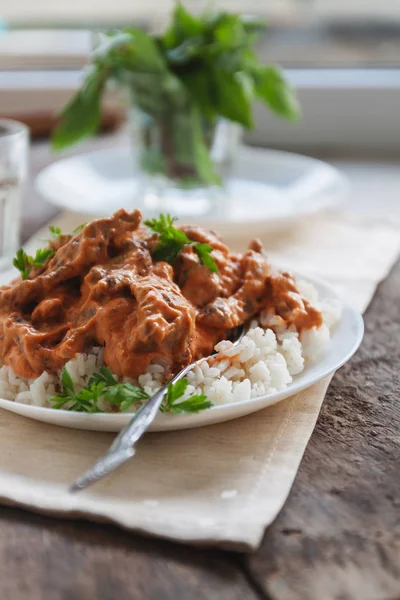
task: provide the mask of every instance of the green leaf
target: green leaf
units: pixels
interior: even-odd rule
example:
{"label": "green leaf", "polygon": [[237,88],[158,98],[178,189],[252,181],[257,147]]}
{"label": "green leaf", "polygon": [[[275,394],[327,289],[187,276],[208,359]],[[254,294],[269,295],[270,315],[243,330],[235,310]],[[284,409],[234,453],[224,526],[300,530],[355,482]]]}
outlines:
{"label": "green leaf", "polygon": [[166,56],[169,63],[172,63],[172,65],[182,65],[188,62],[200,54],[204,43],[202,38],[192,38],[184,41],[179,45],[166,51]]}
{"label": "green leaf", "polygon": [[163,412],[170,412],[178,414],[181,413],[194,413],[208,408],[212,406],[212,403],[208,401],[206,395],[194,395],[187,399],[179,402],[179,399],[185,394],[188,384],[188,378],[182,378],[174,384],[169,384],[164,403],[161,408]]}
{"label": "green leaf", "polygon": [[206,267],[212,272],[218,272],[218,268],[214,260],[211,255],[211,253],[214,249],[213,247],[207,244],[203,243],[195,243],[193,246],[195,250],[199,257],[201,264]]}
{"label": "green leaf", "polygon": [[60,227],[55,227],[57,226],[50,225],[49,228],[49,230],[53,237],[56,238],[62,235],[62,232]]}
{"label": "green leaf", "polygon": [[252,105],[254,94],[252,78],[246,73],[242,71],[234,73],[222,70],[214,71],[214,76],[215,89],[217,97],[218,109],[219,114],[232,121],[239,123],[248,128],[253,127],[252,110]]}
{"label": "green leaf", "polygon": [[284,77],[283,72],[278,68],[273,66],[259,67],[254,73],[256,94],[278,115],[292,121],[297,120],[300,115],[300,108],[293,89]]}
{"label": "green leaf", "polygon": [[160,214],[158,219],[156,218],[145,220],[144,224],[155,232],[161,234],[166,233],[169,229],[174,227],[173,225],[178,219],[177,217],[173,217],[169,214],[163,215],[165,214]]}
{"label": "green leaf", "polygon": [[[53,238],[57,238],[63,235],[61,228],[51,225],[49,227],[50,234],[51,233]],[[86,225],[86,223],[78,225],[75,229],[74,229],[70,235],[75,235],[82,231],[83,229]]]}
{"label": "green leaf", "polygon": [[166,242],[159,242],[152,254],[153,259],[157,261],[164,261],[173,264],[176,260],[183,247],[181,243],[175,240],[171,240]]}
{"label": "green leaf", "polygon": [[29,275],[30,269],[28,265],[28,258],[25,252],[22,248],[21,248],[17,251],[16,256],[13,260],[13,266],[19,270],[21,274],[22,279],[25,280]]}
{"label": "green leaf", "polygon": [[206,121],[211,122],[215,121],[217,114],[215,103],[215,95],[213,82],[210,78],[209,70],[205,68],[199,69],[191,69],[181,75],[183,82],[191,96],[193,101],[197,104],[199,110]]}
{"label": "green leaf", "polygon": [[111,404],[121,406],[123,403],[126,409],[132,404],[139,401],[149,398],[148,394],[142,389],[132,385],[128,383],[120,383],[107,390],[104,394],[104,400]]}
{"label": "green leaf", "polygon": [[169,383],[167,394],[167,405],[169,406],[173,404],[176,400],[183,396],[187,388],[188,384],[188,379],[184,378],[179,380],[174,384]]}
{"label": "green leaf", "polygon": [[184,233],[173,226],[176,218],[169,215],[160,214],[159,218],[145,221],[145,225],[147,226],[159,235],[159,241],[152,253],[153,260],[163,260],[172,264],[174,262],[185,245],[190,243],[190,241]]}
{"label": "green leaf", "polygon": [[159,242],[152,253],[152,257],[156,260],[163,260],[167,262],[172,263],[176,260],[181,250],[187,245],[192,245],[199,256],[201,263],[212,271],[217,273],[218,269],[210,254],[214,250],[210,245],[191,242],[184,232],[174,227],[174,223],[177,219],[168,215],[160,214],[158,219],[145,220],[144,224],[158,234],[160,238]]}
{"label": "green leaf", "polygon": [[78,412],[100,412],[98,406],[98,402],[102,397],[108,403],[119,407],[123,411],[135,402],[142,401],[149,397],[145,391],[128,383],[118,383],[108,367],[102,366],[99,371],[92,374],[87,386],[83,387],[77,394],[75,391],[72,379],[66,368],[63,369],[61,378],[62,394],[51,399],[54,408],[63,408],[67,403],[71,403],[67,410]]}
{"label": "green leaf", "polygon": [[[86,412],[90,413],[101,412],[97,404],[101,398],[109,404],[119,407],[120,411],[125,411],[134,404],[147,400],[149,396],[144,390],[129,383],[118,383],[107,366],[103,366],[98,372],[94,372],[88,384],[76,393],[72,379],[66,367],[62,369],[61,382],[62,391],[59,396],[53,397],[50,401],[54,409],[61,409],[67,406],[67,410],[74,412]],[[183,401],[177,402],[185,394],[188,384],[187,378],[183,378],[174,384],[170,384],[162,405],[160,409],[163,413],[169,411],[174,413],[195,412],[209,408],[211,404],[204,395],[195,395]]]}
{"label": "green leaf", "polygon": [[99,383],[104,383],[108,387],[116,385],[118,383],[111,371],[108,367],[102,366],[99,370],[99,372],[94,372],[91,376],[89,380],[89,386]]}
{"label": "green leaf", "polygon": [[207,396],[200,394],[202,395],[195,395],[184,401],[174,404],[170,407],[170,411],[176,414],[189,413],[196,413],[209,408],[212,407],[212,403],[207,400]]}
{"label": "green leaf", "polygon": [[52,134],[52,147],[56,150],[61,150],[88,136],[92,135],[96,132],[100,122],[101,112],[101,100],[108,74],[106,70],[99,66],[95,65],[86,77],[83,85],[66,106],[61,115],[61,121]]}
{"label": "green leaf", "polygon": [[245,38],[246,32],[241,19],[239,15],[226,13],[221,15],[218,23],[214,30],[214,34],[216,41],[220,44],[222,48],[230,48],[241,44]]}
{"label": "green leaf", "polygon": [[162,412],[185,413],[194,413],[208,408],[212,406],[212,403],[208,401],[206,395],[194,395],[187,399],[180,402],[177,401],[185,394],[188,384],[188,378],[179,379],[175,384],[169,384],[165,401],[162,407]]}
{"label": "green leaf", "polygon": [[52,407],[56,409],[60,409],[64,407],[67,403],[71,401],[71,398],[67,396],[66,397],[62,396],[58,396],[50,399],[50,403],[54,404],[53,405]]}
{"label": "green leaf", "polygon": [[62,371],[61,379],[62,391],[63,396],[73,395],[75,394],[74,385],[71,376],[68,371],[66,367],[64,367]]}
{"label": "green leaf", "polygon": [[24,250],[21,248],[17,251],[16,256],[13,260],[13,264],[21,273],[22,279],[27,279],[30,273],[32,267],[38,267],[43,265],[48,259],[52,257],[55,253],[51,248],[39,249],[36,252],[35,258],[26,254]]}
{"label": "green leaf", "polygon": [[189,13],[182,4],[182,3],[178,1],[173,12],[171,25],[169,27],[162,37],[162,41],[165,48],[169,49],[174,47],[181,43],[185,39],[201,35],[204,30],[204,22],[200,19]]}
{"label": "green leaf", "polygon": [[78,410],[84,412],[100,412],[97,406],[97,404],[104,391],[105,386],[105,382],[99,382],[90,384],[82,389],[79,393],[75,395],[75,403],[71,409],[72,410]]}
{"label": "green leaf", "polygon": [[201,121],[201,114],[198,108],[195,105],[192,109],[192,126],[193,142],[194,146],[193,150],[194,154],[195,164],[198,174],[202,181],[216,185],[222,185],[221,178],[217,172],[205,142]]}
{"label": "green leaf", "polygon": [[38,249],[36,252],[35,257],[29,256],[27,257],[28,261],[29,264],[34,267],[39,267],[44,265],[48,259],[49,259],[55,255],[55,252],[50,248],[46,248],[42,249]]}
{"label": "green leaf", "polygon": [[72,231],[72,235],[76,235],[82,231],[85,227],[87,223],[84,223],[79,225]]}
{"label": "green leaf", "polygon": [[108,37],[103,44],[96,51],[96,56],[100,62],[108,67],[114,76],[121,76],[121,70],[134,72],[153,73],[161,73],[166,67],[165,60],[160,51],[154,38],[146,32],[141,29],[133,27],[129,27]]}

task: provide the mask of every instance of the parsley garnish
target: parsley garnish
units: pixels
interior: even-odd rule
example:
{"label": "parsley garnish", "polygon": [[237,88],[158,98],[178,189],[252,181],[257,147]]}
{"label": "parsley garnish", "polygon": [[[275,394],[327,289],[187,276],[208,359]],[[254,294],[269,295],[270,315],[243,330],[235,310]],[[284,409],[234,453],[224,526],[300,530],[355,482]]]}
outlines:
{"label": "parsley garnish", "polygon": [[60,227],[57,227],[53,225],[50,225],[49,228],[50,233],[51,233],[53,238],[56,238],[62,235],[62,232]]}
{"label": "parsley garnish", "polygon": [[79,225],[72,231],[72,235],[75,235],[79,233],[83,230],[86,225],[86,223],[84,223]]}
{"label": "parsley garnish", "polygon": [[[98,372],[93,373],[89,380],[88,385],[76,392],[72,379],[66,367],[63,368],[61,379],[61,393],[50,400],[54,408],[59,409],[66,408],[71,411],[93,413],[102,411],[97,404],[101,398],[109,404],[119,407],[121,411],[127,410],[131,405],[149,399],[148,394],[142,389],[128,383],[119,383],[115,378],[108,367],[102,366]],[[183,413],[188,412],[193,413],[209,408],[212,404],[207,399],[205,395],[195,395],[181,402],[176,402],[184,395],[189,381],[185,378],[180,380],[174,385],[170,384],[161,409],[162,412]]]}
{"label": "parsley garnish", "polygon": [[175,262],[182,249],[186,246],[191,246],[199,256],[201,264],[213,272],[218,272],[218,268],[211,254],[213,247],[204,243],[194,242],[189,239],[184,232],[174,227],[174,222],[178,219],[169,215],[160,214],[158,219],[155,218],[144,222],[146,226],[159,235],[159,241],[152,254],[154,260],[162,260],[172,264]]}
{"label": "parsley garnish", "polygon": [[27,279],[28,276],[30,271],[30,268],[27,263],[27,256],[25,252],[22,248],[21,248],[17,251],[16,256],[13,260],[13,266],[17,268],[20,272],[23,280]]}
{"label": "parsley garnish", "polygon": [[44,265],[47,260],[54,256],[55,252],[50,248],[45,248],[43,249],[38,249],[34,257],[30,256],[27,256],[28,263],[33,267],[39,267]]}
{"label": "parsley garnish", "polygon": [[[49,230],[52,235],[54,239],[59,237],[63,234],[61,228],[53,225],[49,225]],[[70,235],[74,236],[75,235],[82,231],[83,229],[86,225],[86,223],[84,223],[79,225],[74,229]]]}
{"label": "parsley garnish", "polygon": [[31,271],[32,267],[39,267],[44,265],[47,260],[54,256],[55,252],[50,248],[38,249],[34,257],[26,254],[24,250],[21,248],[17,251],[16,256],[13,260],[13,264],[20,272],[23,280],[27,279]]}
{"label": "parsley garnish", "polygon": [[192,243],[194,249],[198,255],[201,263],[203,265],[213,272],[218,272],[218,268],[216,264],[211,255],[211,253],[214,249],[213,247],[205,243]]}
{"label": "parsley garnish", "polygon": [[96,383],[103,383],[109,387],[116,385],[118,383],[117,381],[108,367],[102,366],[98,372],[94,372],[91,377],[89,383],[93,382]]}
{"label": "parsley garnish", "polygon": [[72,379],[66,367],[63,368],[61,379],[61,392],[59,396],[53,397],[50,401],[56,409],[62,408],[68,403],[68,410],[78,412],[102,412],[98,407],[98,402],[102,397],[105,402],[119,407],[123,411],[130,407],[133,403],[148,399],[148,394],[143,390],[128,383],[118,383],[108,368],[103,366],[99,372],[93,373],[87,385],[78,392],[76,392]]}
{"label": "parsley garnish", "polygon": [[178,402],[178,401],[184,394],[187,388],[188,384],[187,378],[183,378],[174,384],[169,384],[168,389],[164,403],[161,407],[161,412],[171,412],[176,414],[183,413],[196,413],[209,408],[213,405],[211,402],[207,400],[207,397],[203,394],[194,395],[185,400]]}

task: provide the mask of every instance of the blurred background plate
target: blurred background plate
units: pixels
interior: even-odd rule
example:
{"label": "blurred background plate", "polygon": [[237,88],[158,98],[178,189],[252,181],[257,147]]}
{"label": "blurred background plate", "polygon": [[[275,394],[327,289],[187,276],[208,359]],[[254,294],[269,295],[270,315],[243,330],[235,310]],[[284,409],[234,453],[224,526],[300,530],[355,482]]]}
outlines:
{"label": "blurred background plate", "polygon": [[[209,215],[200,219],[204,225],[225,226],[261,225],[265,228],[282,226],[301,216],[336,206],[344,197],[348,189],[348,182],[345,176],[331,165],[309,157],[287,152],[254,148],[242,148],[235,171],[235,177],[228,182],[228,195],[227,204],[223,215]],[[62,209],[86,214],[92,217],[108,215],[119,208],[143,208],[135,198],[138,183],[134,172],[132,150],[127,146],[111,148],[63,159],[52,164],[39,173],[36,182],[37,191],[48,201]]]}

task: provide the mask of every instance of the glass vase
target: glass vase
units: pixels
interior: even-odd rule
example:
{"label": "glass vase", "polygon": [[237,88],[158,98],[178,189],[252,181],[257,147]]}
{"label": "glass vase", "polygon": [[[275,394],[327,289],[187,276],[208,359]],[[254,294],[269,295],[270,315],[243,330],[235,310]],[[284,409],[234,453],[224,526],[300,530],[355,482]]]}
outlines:
{"label": "glass vase", "polygon": [[225,184],[232,171],[240,144],[241,130],[236,124],[220,119],[206,119],[201,115],[183,87],[175,78],[166,79],[146,74],[133,75],[128,86],[128,113],[139,183],[137,201],[146,216],[155,216],[162,212],[181,217],[203,217],[211,214],[222,216],[225,209],[226,189]]}

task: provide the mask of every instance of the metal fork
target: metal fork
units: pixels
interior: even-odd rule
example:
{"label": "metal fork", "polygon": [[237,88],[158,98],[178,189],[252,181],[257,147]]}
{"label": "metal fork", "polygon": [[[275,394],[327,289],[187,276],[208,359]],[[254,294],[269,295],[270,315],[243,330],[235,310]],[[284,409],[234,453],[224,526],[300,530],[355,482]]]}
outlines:
{"label": "metal fork", "polygon": [[[69,488],[71,492],[76,492],[84,489],[112,472],[127,461],[134,456],[136,444],[146,431],[155,418],[159,410],[165,395],[168,389],[169,384],[174,384],[186,375],[186,373],[205,359],[199,359],[199,360],[185,367],[160,388],[133,416],[127,425],[118,434],[106,454],[101,458],[85,473],[76,480]],[[240,342],[248,329],[248,323],[231,330],[230,338],[235,346]]]}

